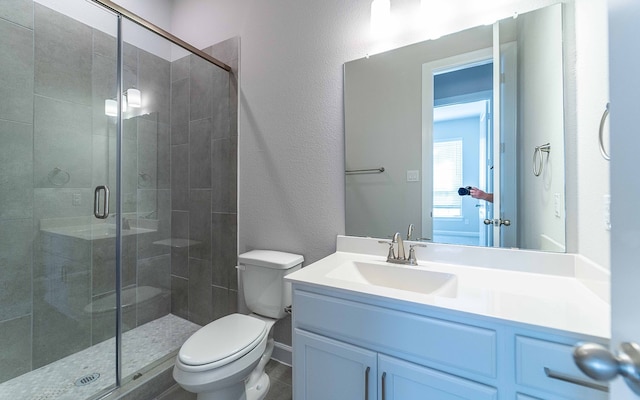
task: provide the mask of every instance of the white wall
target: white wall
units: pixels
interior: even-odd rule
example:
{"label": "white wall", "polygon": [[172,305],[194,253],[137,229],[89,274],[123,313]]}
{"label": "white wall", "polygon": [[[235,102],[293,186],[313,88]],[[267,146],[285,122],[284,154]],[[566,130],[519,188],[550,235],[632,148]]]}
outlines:
{"label": "white wall", "polygon": [[[518,115],[519,133],[519,179],[520,191],[518,197],[520,234],[519,243],[521,247],[529,249],[557,250],[564,251],[565,245],[565,167],[563,101],[563,87],[562,8],[558,5],[527,14],[525,18],[518,18],[518,53],[519,111]],[[535,168],[540,169],[538,177],[533,174],[533,154],[536,147],[550,142],[551,150],[546,154],[541,152],[537,153],[537,162],[541,157],[542,163],[535,162]],[[557,248],[549,246],[549,242],[557,244]]]}
{"label": "white wall", "polygon": [[[123,23],[123,37],[124,41],[158,56],[171,61],[177,58],[173,54],[177,47],[168,41],[161,38],[156,34],[125,19]],[[143,18],[164,30],[171,32],[172,10],[172,5],[171,0],[113,0],[113,2],[133,13]]]}
{"label": "white wall", "polygon": [[[369,0],[284,1],[230,0],[176,0],[173,4],[172,33],[201,47],[238,35],[241,37],[240,78],[239,251],[260,247],[277,249],[304,254],[307,264],[334,252],[335,235],[344,232],[344,151],[342,97],[343,86],[342,63],[380,50],[416,42],[435,33],[407,29],[406,34],[397,34],[387,41],[372,42],[369,36]],[[489,9],[485,3],[472,0],[443,0],[434,4],[441,34],[451,32],[555,3],[551,0],[495,0]],[[598,119],[606,95],[600,81],[606,86],[606,75],[599,66],[606,68],[606,56],[596,61],[580,55],[576,59],[579,84],[578,102],[580,146],[593,143],[591,118]],[[577,210],[567,210],[579,215],[581,226],[576,228],[574,249],[602,264],[608,265],[608,236],[602,227],[585,219],[597,220],[595,204],[602,200],[588,195],[589,187],[581,186],[575,192]],[[605,0],[579,0],[576,6],[578,18],[577,49],[607,46],[599,23],[592,27],[594,17],[588,4]],[[392,10],[396,16],[417,10],[419,1],[393,0]],[[586,178],[585,183],[597,182],[593,172],[574,173],[566,179]],[[581,167],[592,160],[590,153],[579,159]],[[594,166],[602,180],[608,182],[601,168]]]}
{"label": "white wall", "polygon": [[172,15],[172,0],[111,0],[115,3],[121,6],[131,12],[151,22],[164,30],[171,31]]}
{"label": "white wall", "polygon": [[[117,19],[112,12],[88,0],[35,0],[36,2],[92,27],[115,37],[117,33]],[[126,42],[165,59],[171,60],[173,46],[167,41],[153,33],[125,19],[123,26],[123,37]],[[166,30],[170,30],[171,20],[171,0],[114,0],[115,3]]]}

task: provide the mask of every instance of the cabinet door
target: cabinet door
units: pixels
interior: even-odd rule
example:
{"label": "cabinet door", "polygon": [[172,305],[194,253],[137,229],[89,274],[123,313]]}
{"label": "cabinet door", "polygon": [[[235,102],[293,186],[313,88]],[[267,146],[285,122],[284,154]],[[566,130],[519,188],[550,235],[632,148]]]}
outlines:
{"label": "cabinet door", "polygon": [[383,355],[378,355],[378,378],[380,394],[379,400],[422,400],[426,399],[455,400],[467,399],[472,400],[497,400],[497,390],[494,388],[411,363]]}
{"label": "cabinet door", "polygon": [[295,344],[294,359],[294,399],[299,400],[326,400],[330,399],[373,400],[377,399],[377,386],[375,380],[377,375],[376,362],[377,353],[301,330],[296,329],[294,339]]}

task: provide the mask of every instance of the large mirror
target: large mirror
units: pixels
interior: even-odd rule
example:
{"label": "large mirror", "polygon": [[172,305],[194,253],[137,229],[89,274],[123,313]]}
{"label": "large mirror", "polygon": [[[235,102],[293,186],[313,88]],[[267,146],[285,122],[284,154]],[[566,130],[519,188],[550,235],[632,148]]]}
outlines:
{"label": "large mirror", "polygon": [[498,22],[345,63],[346,235],[388,237],[395,232],[405,233],[411,223],[414,227],[412,239],[443,243],[518,248],[566,252],[565,203],[565,113],[563,43],[563,5],[557,4]]}

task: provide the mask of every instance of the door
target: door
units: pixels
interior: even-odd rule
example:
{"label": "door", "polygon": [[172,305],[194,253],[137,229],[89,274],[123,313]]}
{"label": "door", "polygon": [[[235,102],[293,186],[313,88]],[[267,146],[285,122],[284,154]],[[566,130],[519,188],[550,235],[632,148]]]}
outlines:
{"label": "door", "polygon": [[517,147],[517,47],[515,42],[500,43],[500,91],[501,103],[493,103],[499,104],[501,121],[500,126],[500,144],[499,148],[501,161],[501,169],[498,177],[500,190],[500,211],[499,218],[510,221],[508,226],[502,225],[500,230],[500,247],[507,248],[519,247],[517,235],[518,229],[518,199],[517,194],[518,190],[517,165],[518,152]]}
{"label": "door", "polygon": [[[611,201],[611,337],[610,353],[618,354],[621,344],[627,342],[640,344],[640,312],[637,306],[638,281],[640,283],[640,268],[637,261],[638,249],[640,245],[640,215],[637,209],[637,200],[640,195],[640,178],[637,173],[637,154],[640,147],[640,136],[638,132],[637,114],[640,109],[640,98],[636,95],[640,85],[640,78],[637,72],[640,68],[640,50],[634,39],[640,35],[640,25],[636,24],[640,17],[640,3],[627,0],[608,0],[609,43],[610,113]],[[610,399],[621,400],[640,399],[640,388],[636,387],[635,393],[618,374],[610,383]]]}
{"label": "door", "polygon": [[376,353],[371,351],[296,329],[295,336],[295,359],[294,380],[297,384],[294,388],[294,398],[309,400],[345,399],[358,399],[373,400],[377,399],[376,384],[377,368],[376,370]]}
{"label": "door", "polygon": [[448,400],[463,399],[486,400],[494,400],[498,398],[497,392],[495,388],[473,382],[395,358],[383,355],[378,355],[378,381],[381,399],[388,400],[429,399]]}
{"label": "door", "polygon": [[[423,232],[432,229],[434,241],[439,243],[468,244],[492,247],[517,247],[517,150],[516,141],[517,119],[517,48],[514,42],[500,43],[500,23],[495,23],[494,28],[493,48],[483,50],[429,63],[423,65],[423,123],[426,128],[423,133],[423,176],[432,178],[423,181],[423,198],[431,200],[423,202]],[[478,200],[457,195],[458,187],[474,186],[492,195],[492,200]],[[451,146],[457,139],[461,144],[462,163],[454,165],[453,150],[443,151],[442,146]],[[478,116],[472,128],[464,126],[473,116]],[[442,153],[449,156],[443,162],[438,156]]]}
{"label": "door", "polygon": [[488,216],[487,220],[493,220],[492,229],[490,233],[493,237],[493,247],[518,247],[517,229],[517,198],[518,184],[517,173],[518,169],[517,154],[517,93],[518,89],[517,78],[517,46],[515,42],[504,42],[503,37],[500,30],[501,23],[497,21],[494,25],[493,68],[493,102],[495,106],[492,114],[492,149],[488,152],[491,156],[490,170],[489,174],[493,182],[493,202],[492,206],[493,214]]}
{"label": "door", "polygon": [[435,242],[486,246],[493,242],[486,237],[486,226],[477,217],[491,212],[491,204],[486,205],[484,201],[461,195],[458,189],[468,186],[479,187],[488,192],[492,192],[493,170],[488,169],[493,151],[490,113],[493,86],[491,48],[426,63],[422,66],[423,76],[423,138],[422,142],[423,186],[423,212],[422,231],[431,233]]}
{"label": "door", "polygon": [[[640,47],[637,42],[640,32],[640,3],[636,1],[622,0],[610,0],[608,4],[609,9],[610,115],[611,195],[611,258],[612,278],[611,283],[612,331],[611,347],[613,351],[621,342],[633,342],[640,343],[640,312],[637,299],[640,268],[638,261],[638,250],[640,246],[640,214],[638,210],[638,200],[640,196],[640,177],[637,173],[638,167],[638,149],[640,149],[640,129],[637,116],[640,109],[640,99],[637,94],[640,89]],[[618,378],[612,382],[610,398],[616,400],[639,399],[639,395],[633,393],[624,383],[622,379]]]}
{"label": "door", "polygon": [[[2,2],[0,8],[0,98],[0,183],[0,337],[0,354],[10,363],[0,363],[0,383],[13,382],[0,390],[9,397],[30,398],[77,397],[76,386],[85,385],[82,394],[88,396],[115,386],[115,346],[105,341],[114,339],[116,317],[112,306],[100,314],[95,307],[96,302],[115,291],[115,220],[94,218],[94,187],[108,185],[109,178],[116,175],[115,153],[109,146],[109,137],[115,136],[115,119],[105,116],[105,100],[116,100],[116,48],[117,16],[88,2]],[[106,190],[99,190],[99,215],[105,217]],[[57,371],[56,379],[46,378],[47,370]],[[111,205],[118,194],[111,187]],[[19,394],[12,393],[10,387],[19,388]]]}

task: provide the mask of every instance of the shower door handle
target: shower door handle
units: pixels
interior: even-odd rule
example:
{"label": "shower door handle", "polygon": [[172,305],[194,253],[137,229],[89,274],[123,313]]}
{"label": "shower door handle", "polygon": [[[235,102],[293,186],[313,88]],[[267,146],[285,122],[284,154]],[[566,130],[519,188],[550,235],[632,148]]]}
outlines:
{"label": "shower door handle", "polygon": [[[109,215],[109,189],[106,185],[102,185],[96,187],[94,191],[94,216],[99,219],[107,219]],[[100,211],[100,193],[102,192],[104,193],[102,214]]]}

